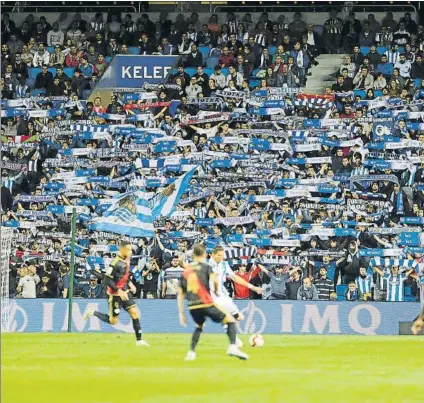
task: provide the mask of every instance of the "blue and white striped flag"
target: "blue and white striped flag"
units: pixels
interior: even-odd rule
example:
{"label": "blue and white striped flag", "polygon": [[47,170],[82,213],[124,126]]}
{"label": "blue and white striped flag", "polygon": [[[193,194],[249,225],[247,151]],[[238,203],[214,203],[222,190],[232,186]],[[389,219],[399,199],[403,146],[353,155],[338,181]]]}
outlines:
{"label": "blue and white striped flag", "polygon": [[175,182],[170,185],[160,194],[153,200],[152,212],[153,220],[155,220],[160,217],[168,217],[172,215],[176,208],[183,194],[187,192],[190,181],[192,178],[196,168],[195,168],[178,178]]}
{"label": "blue and white striped flag", "polygon": [[118,197],[106,211],[102,217],[93,219],[92,230],[116,233],[133,237],[153,237],[154,235],[152,212],[149,201],[145,192],[138,190],[138,191],[126,193]]}

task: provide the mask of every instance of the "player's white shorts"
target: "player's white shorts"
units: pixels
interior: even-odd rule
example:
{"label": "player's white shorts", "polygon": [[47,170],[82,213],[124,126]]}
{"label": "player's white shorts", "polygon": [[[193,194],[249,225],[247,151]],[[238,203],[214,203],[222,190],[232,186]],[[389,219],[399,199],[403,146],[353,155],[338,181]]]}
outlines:
{"label": "player's white shorts", "polygon": [[237,307],[232,299],[227,295],[223,295],[217,296],[213,294],[212,294],[214,302],[220,307],[224,310],[233,315],[237,314],[239,311],[238,307]]}

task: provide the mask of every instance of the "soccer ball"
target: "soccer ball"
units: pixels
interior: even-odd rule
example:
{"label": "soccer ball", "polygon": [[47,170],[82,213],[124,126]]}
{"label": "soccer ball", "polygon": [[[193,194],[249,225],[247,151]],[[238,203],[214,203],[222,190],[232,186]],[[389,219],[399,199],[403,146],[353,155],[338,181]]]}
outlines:
{"label": "soccer ball", "polygon": [[250,345],[253,347],[262,347],[264,344],[264,340],[261,334],[253,334],[249,339]]}

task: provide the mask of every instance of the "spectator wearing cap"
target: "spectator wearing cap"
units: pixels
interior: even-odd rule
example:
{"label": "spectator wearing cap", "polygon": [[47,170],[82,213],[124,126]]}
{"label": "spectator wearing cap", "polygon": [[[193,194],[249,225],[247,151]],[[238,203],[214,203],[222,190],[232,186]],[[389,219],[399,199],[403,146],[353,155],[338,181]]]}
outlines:
{"label": "spectator wearing cap", "polygon": [[45,90],[51,86],[53,82],[53,77],[52,73],[48,71],[48,67],[46,63],[42,66],[42,70],[41,72],[37,74],[34,86],[35,89],[45,89]]}
{"label": "spectator wearing cap", "polygon": [[402,53],[399,58],[399,61],[394,64],[394,68],[400,69],[399,70],[399,74],[401,77],[408,78],[410,77],[411,67],[411,63],[410,61],[406,59],[406,57],[405,53]]}
{"label": "spectator wearing cap", "polygon": [[62,65],[65,63],[65,57],[59,45],[56,45],[54,51],[50,56],[49,65],[51,67],[55,66]]}
{"label": "spectator wearing cap", "polygon": [[59,30],[59,25],[57,22],[53,23],[52,29],[48,32],[47,37],[47,45],[50,46],[54,46],[58,45],[63,46],[65,37],[64,36],[64,32]]}
{"label": "spectator wearing cap", "polygon": [[36,67],[41,67],[44,65],[48,65],[50,59],[50,55],[48,51],[45,48],[43,43],[38,44],[38,50],[34,55],[33,62],[33,66]]}

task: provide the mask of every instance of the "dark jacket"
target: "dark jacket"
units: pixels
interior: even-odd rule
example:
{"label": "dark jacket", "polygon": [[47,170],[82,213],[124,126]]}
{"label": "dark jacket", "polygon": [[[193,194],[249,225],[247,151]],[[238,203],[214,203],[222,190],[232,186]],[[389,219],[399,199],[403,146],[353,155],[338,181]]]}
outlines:
{"label": "dark jacket", "polygon": [[37,75],[35,83],[34,88],[37,89],[43,88],[46,89],[51,86],[51,85],[53,81],[53,77],[52,73],[48,71],[48,72],[44,74],[45,73],[41,72],[38,74]]}
{"label": "dark jacket", "polygon": [[7,187],[3,186],[1,186],[1,206],[3,211],[6,212],[10,210],[12,210],[13,203],[13,199],[10,191]]}
{"label": "dark jacket", "polygon": [[201,52],[200,51],[196,51],[198,52],[194,55],[193,53],[188,54],[186,62],[186,67],[196,67],[203,66],[203,56]]}

